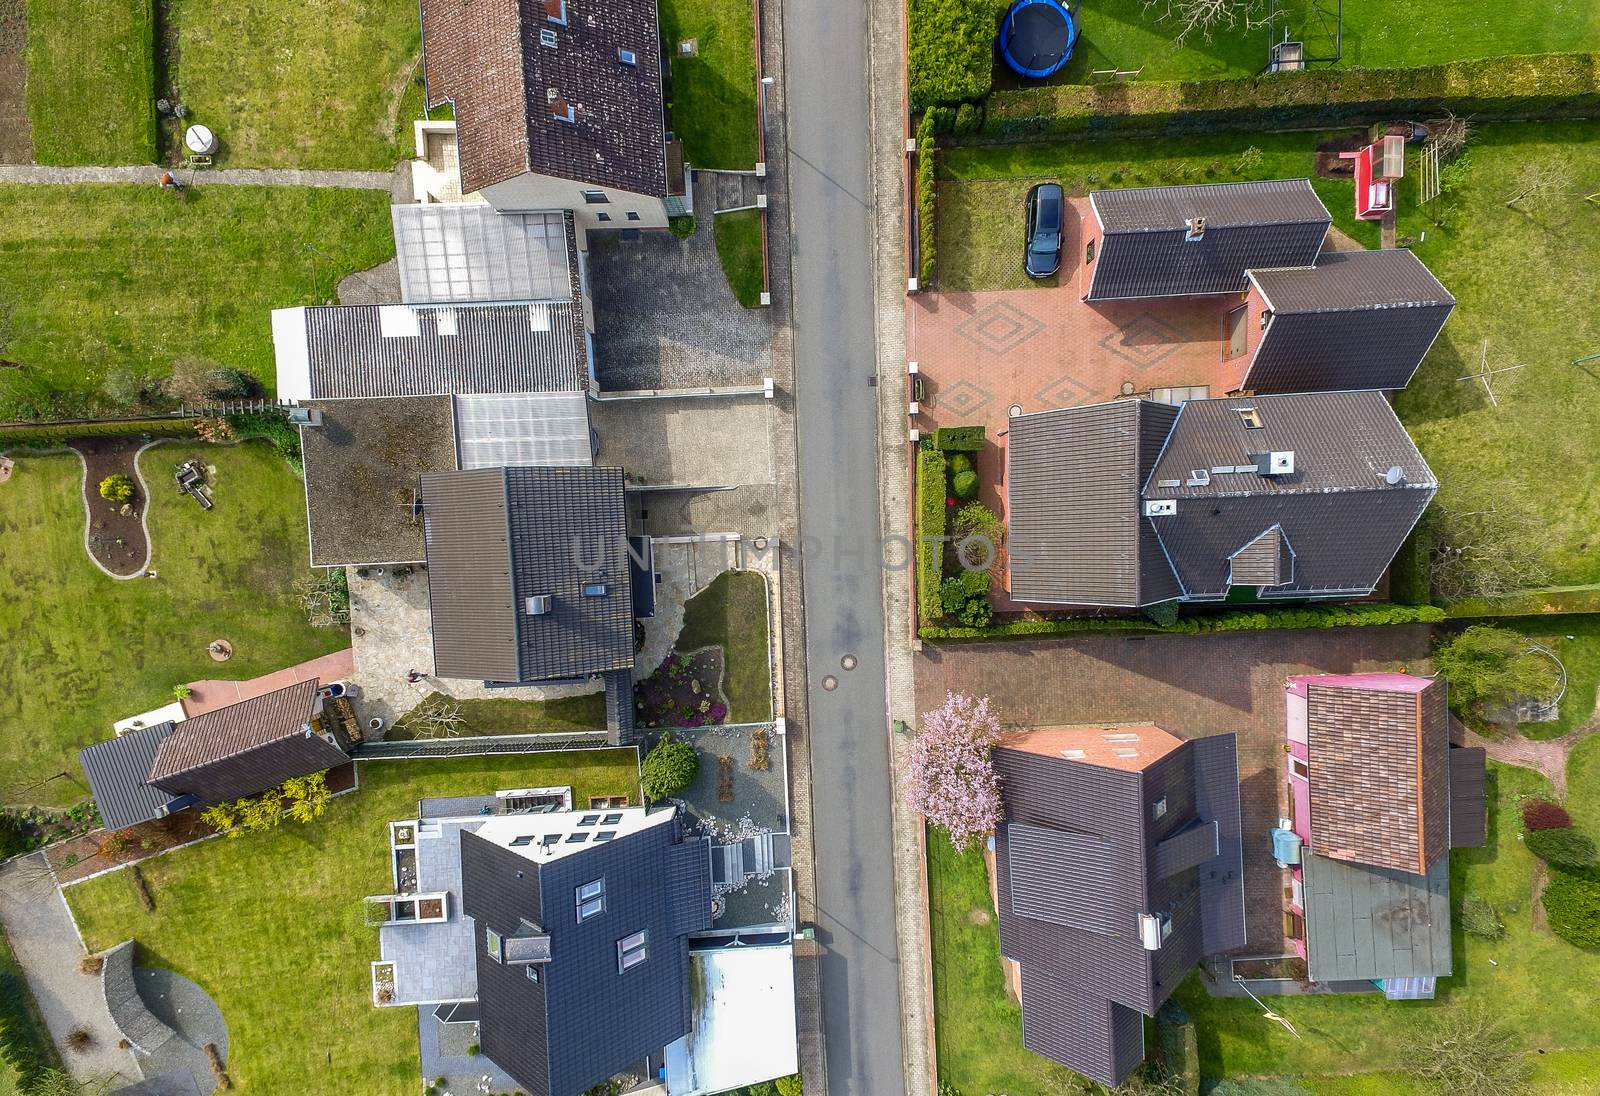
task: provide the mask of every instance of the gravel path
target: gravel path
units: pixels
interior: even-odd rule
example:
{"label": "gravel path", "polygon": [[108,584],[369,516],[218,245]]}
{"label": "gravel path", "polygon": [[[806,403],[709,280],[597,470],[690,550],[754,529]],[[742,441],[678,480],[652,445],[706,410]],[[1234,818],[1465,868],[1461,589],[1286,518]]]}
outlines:
{"label": "gravel path", "polygon": [[[394,171],[322,171],[291,169],[256,169],[234,168],[198,171],[178,170],[174,174],[185,185],[285,186],[379,190],[401,195],[410,200],[409,164],[403,164]],[[0,165],[0,183],[47,184],[113,183],[156,183],[165,169],[155,165],[62,167],[31,165]]]}
{"label": "gravel path", "polygon": [[[107,1010],[99,977],[81,973],[80,964],[85,952],[65,901],[49,873],[41,853],[35,853],[0,866],[0,921],[64,1061],[78,1079],[109,1078],[129,1084],[140,1079],[130,1054],[116,1048],[119,1033]],[[65,1038],[80,1025],[90,1032],[93,1042],[88,1050],[81,1053],[68,1049]]]}

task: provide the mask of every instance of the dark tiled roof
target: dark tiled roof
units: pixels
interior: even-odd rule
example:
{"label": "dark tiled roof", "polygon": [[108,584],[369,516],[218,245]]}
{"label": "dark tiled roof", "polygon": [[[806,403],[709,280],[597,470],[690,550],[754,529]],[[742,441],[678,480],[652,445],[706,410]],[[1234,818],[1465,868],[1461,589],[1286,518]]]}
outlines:
{"label": "dark tiled roof", "polygon": [[[703,929],[709,920],[709,855],[705,839],[679,842],[676,823],[669,822],[542,864],[462,831],[463,906],[478,928],[477,966],[482,1051],[534,1096],[569,1096],[611,1076],[686,1034],[691,1027],[687,932]],[[522,968],[488,959],[481,937],[484,926],[512,936],[525,920],[537,923],[551,938],[551,962],[542,967],[540,983],[529,982]],[[575,889],[597,878],[605,880],[605,912],[577,924]],[[648,932],[648,960],[619,974],[617,942],[640,930]]]}
{"label": "dark tiled roof", "polygon": [[106,829],[115,831],[160,817],[163,809],[175,796],[149,784],[149,774],[160,744],[173,731],[174,723],[166,722],[132,731],[113,739],[95,743],[80,751],[79,759]]}
{"label": "dark tiled roof", "polygon": [[1348,388],[1400,389],[1407,385],[1453,309],[1455,300],[1412,251],[1396,250],[1328,252],[1319,256],[1314,267],[1251,270],[1250,276],[1273,314],[1241,387],[1263,393]]}
{"label": "dark tiled roof", "polygon": [[1448,716],[1445,683],[1436,680],[1419,692],[1320,682],[1314,677],[1307,682],[1307,720],[1312,847],[1320,856],[1421,875],[1449,850],[1451,809]]}
{"label": "dark tiled roof", "polygon": [[[528,171],[660,197],[667,194],[660,36],[655,0],[631,0],[602,4],[594,0],[572,0],[548,5],[531,0],[423,0],[422,19],[429,104],[454,103],[463,191],[477,191]],[[551,7],[564,11],[564,24],[549,19]],[[543,45],[542,33],[554,32],[554,46]],[[634,54],[635,64],[621,62],[622,49]],[[572,122],[557,119],[571,106]]]}
{"label": "dark tiled roof", "polygon": [[396,204],[391,209],[402,297],[407,304],[436,304],[570,300],[575,297],[574,284],[578,277],[573,215],[569,212],[500,213],[486,203],[462,203]]}
{"label": "dark tiled roof", "polygon": [[1308,973],[1313,981],[1331,981],[1448,976],[1452,968],[1448,857],[1441,857],[1425,875],[1343,862],[1312,853],[1304,857],[1304,872]]}
{"label": "dark tiled roof", "polygon": [[[440,676],[528,682],[574,677],[631,667],[633,654],[632,595],[625,547],[626,517],[623,475],[619,468],[488,468],[427,475],[421,478],[436,671]],[[551,596],[551,611],[536,616],[527,612],[528,598]],[[604,592],[594,597],[583,593],[590,586],[604,586]]]}
{"label": "dark tiled roof", "polygon": [[[1303,394],[1189,401],[1181,410],[1164,449],[1144,487],[1144,500],[1175,500],[1175,514],[1147,517],[1190,599],[1222,598],[1227,593],[1232,558],[1274,525],[1280,526],[1294,560],[1291,580],[1261,591],[1264,598],[1370,593],[1437,488],[1433,475],[1382,395],[1371,391]],[[1292,452],[1293,472],[1281,475],[1261,475],[1268,453]],[[1249,429],[1240,411],[1253,408],[1263,426]],[[1398,466],[1403,478],[1395,485],[1386,484],[1385,473]]]}
{"label": "dark tiled roof", "polygon": [[1150,527],[1139,519],[1139,491],[1176,416],[1177,408],[1146,401],[1118,401],[1022,416],[1011,420],[1007,451],[1009,506],[1008,557],[1012,597],[1018,601],[1121,606],[1146,604],[1178,597],[1179,589]]}
{"label": "dark tiled roof", "polygon": [[445,395],[388,399],[335,401],[315,406],[323,413],[321,426],[301,428],[310,534],[310,555],[312,566],[359,565],[421,562],[424,558],[421,522],[412,513],[419,473],[451,470],[457,465],[451,399]]}
{"label": "dark tiled roof", "polygon": [[[580,390],[587,384],[588,368],[582,308],[573,301],[528,305],[413,309],[403,305],[361,305],[304,308],[304,348],[308,381],[303,397],[315,400],[430,395],[515,393]],[[402,321],[414,317],[417,335],[384,336],[381,318],[387,309]],[[454,318],[455,334],[441,334],[440,322]],[[279,347],[280,364],[285,360],[284,347]]]}
{"label": "dark tiled roof", "polygon": [[[1088,294],[1090,300],[1230,293],[1244,289],[1247,269],[1311,265],[1320,250],[1332,219],[1306,179],[1097,191],[1090,195],[1094,210],[1104,228]],[[1186,240],[1186,221],[1196,217],[1204,219],[1204,230],[1198,239]]]}
{"label": "dark tiled roof", "polygon": [[[993,751],[1001,778],[1007,816],[996,832],[996,870],[1002,953],[1020,964],[1024,1045],[1108,1086],[1122,1083],[1142,1058],[1142,1015],[1153,1015],[1214,940],[1231,947],[1244,938],[1237,776],[1233,735],[1178,745],[1136,770],[1086,763],[1013,742]],[[1172,933],[1158,950],[1146,951],[1139,938],[1140,914],[1169,912]],[[1156,802],[1165,804],[1161,818],[1154,818]]]}
{"label": "dark tiled roof", "polygon": [[1450,847],[1455,848],[1477,848],[1486,845],[1486,751],[1482,748],[1452,747],[1449,751],[1450,797]]}
{"label": "dark tiled roof", "polygon": [[290,736],[302,737],[310,718],[319,683],[315,679],[301,681],[266,694],[195,716],[181,723],[161,742],[148,777],[159,783]]}
{"label": "dark tiled roof", "polygon": [[1280,525],[1275,524],[1230,556],[1230,584],[1244,586],[1275,586],[1291,580],[1293,576],[1293,558],[1291,549]]}

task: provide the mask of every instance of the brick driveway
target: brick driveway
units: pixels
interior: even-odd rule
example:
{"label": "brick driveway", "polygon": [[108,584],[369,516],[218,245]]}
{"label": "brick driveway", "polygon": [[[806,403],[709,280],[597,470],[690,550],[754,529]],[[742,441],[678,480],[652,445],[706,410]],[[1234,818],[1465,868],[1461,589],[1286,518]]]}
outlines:
{"label": "brick driveway", "polygon": [[1232,731],[1238,735],[1244,833],[1248,948],[1259,953],[1281,950],[1282,875],[1272,861],[1269,830],[1284,813],[1282,682],[1290,674],[1359,672],[1417,666],[1428,654],[1429,628],[1425,625],[1185,636],[1101,637],[925,646],[916,666],[918,711],[936,707],[949,689],[990,697],[1002,723],[1023,727],[1148,720],[1188,737]]}

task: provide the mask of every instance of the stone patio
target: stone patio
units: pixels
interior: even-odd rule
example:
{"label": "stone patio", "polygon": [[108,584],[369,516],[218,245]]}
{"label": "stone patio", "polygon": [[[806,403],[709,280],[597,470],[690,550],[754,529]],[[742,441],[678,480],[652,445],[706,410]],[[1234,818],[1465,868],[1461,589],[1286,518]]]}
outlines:
{"label": "stone patio", "polygon": [[[477,991],[475,960],[476,937],[472,922],[463,912],[460,860],[460,833],[464,830],[474,831],[482,825],[482,820],[439,822],[437,835],[418,834],[417,847],[417,893],[449,892],[449,919],[445,922],[385,926],[380,929],[380,958],[395,965],[395,1005],[405,1005],[476,999]],[[387,843],[382,853],[390,855]]]}
{"label": "stone patio", "polygon": [[[417,567],[408,575],[397,577],[384,568],[379,574],[362,577],[352,568],[349,573],[354,670],[348,679],[357,686],[360,712],[364,718],[381,717],[386,728],[434,691],[459,699],[513,699],[536,700],[583,695],[603,690],[601,680],[568,686],[487,688],[477,681],[435,677],[433,671],[427,571]],[[414,683],[407,682],[407,673],[414,670],[423,675]]]}

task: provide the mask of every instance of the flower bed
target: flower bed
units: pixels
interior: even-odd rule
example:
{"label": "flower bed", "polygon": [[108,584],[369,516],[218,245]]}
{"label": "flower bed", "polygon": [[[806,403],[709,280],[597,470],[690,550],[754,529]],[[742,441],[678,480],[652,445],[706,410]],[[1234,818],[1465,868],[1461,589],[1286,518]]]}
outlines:
{"label": "flower bed", "polygon": [[646,728],[691,728],[722,724],[727,719],[728,705],[720,686],[723,673],[723,651],[717,647],[709,647],[687,654],[670,654],[656,671],[636,685],[636,721]]}

